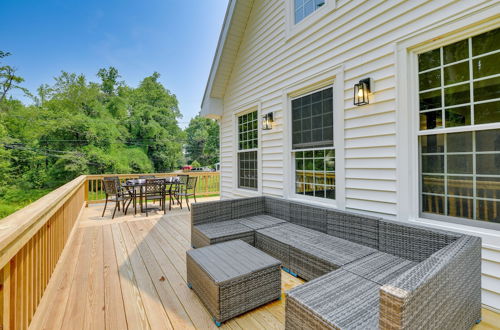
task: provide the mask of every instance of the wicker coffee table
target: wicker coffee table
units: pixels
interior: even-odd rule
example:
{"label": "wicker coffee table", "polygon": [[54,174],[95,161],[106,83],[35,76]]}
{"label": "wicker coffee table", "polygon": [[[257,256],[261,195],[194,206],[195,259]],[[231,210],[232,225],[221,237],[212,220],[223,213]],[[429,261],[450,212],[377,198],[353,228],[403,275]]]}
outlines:
{"label": "wicker coffee table", "polygon": [[240,240],[234,240],[187,251],[187,285],[194,290],[213,317],[214,321],[218,327],[225,321],[281,297],[281,279],[280,270],[281,262],[263,252]]}

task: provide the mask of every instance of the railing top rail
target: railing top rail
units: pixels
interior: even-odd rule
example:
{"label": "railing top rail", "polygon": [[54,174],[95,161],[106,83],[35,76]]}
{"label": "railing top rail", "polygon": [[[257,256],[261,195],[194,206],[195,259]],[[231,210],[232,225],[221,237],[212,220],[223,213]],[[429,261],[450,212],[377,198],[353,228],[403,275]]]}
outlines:
{"label": "railing top rail", "polygon": [[58,209],[66,200],[72,196],[74,192],[84,184],[86,179],[86,175],[82,175],[58,188],[18,211],[8,216],[0,221],[0,259],[5,253],[5,248],[7,247],[31,228],[36,225],[42,226]]}
{"label": "railing top rail", "polygon": [[107,174],[91,175],[87,175],[87,179],[97,179],[102,178],[108,176],[113,176],[122,178],[127,177],[137,177],[143,175],[165,176],[172,176],[185,174],[198,176],[201,175],[205,175],[209,176],[211,175],[216,176],[214,175],[219,175],[219,172],[180,172],[178,173],[146,173],[124,174]]}

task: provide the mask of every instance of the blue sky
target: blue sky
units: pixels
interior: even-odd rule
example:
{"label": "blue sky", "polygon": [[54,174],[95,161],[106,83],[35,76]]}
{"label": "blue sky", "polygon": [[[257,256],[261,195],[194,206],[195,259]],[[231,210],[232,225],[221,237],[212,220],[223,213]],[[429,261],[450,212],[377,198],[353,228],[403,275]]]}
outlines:
{"label": "blue sky", "polygon": [[[62,70],[86,75],[90,80],[97,80],[96,74],[99,68],[113,66],[118,69],[124,81],[129,85],[136,87],[140,80],[156,71],[161,74],[161,82],[179,98],[182,115],[181,126],[185,127],[190,119],[198,113],[224,16],[228,0],[197,0],[193,1],[155,0],[132,1],[128,0],[0,0],[0,50],[12,53],[5,63],[15,66],[19,74],[26,79],[24,86],[34,92],[38,86],[44,83],[52,84],[53,80]],[[18,91],[14,96],[21,97]]]}

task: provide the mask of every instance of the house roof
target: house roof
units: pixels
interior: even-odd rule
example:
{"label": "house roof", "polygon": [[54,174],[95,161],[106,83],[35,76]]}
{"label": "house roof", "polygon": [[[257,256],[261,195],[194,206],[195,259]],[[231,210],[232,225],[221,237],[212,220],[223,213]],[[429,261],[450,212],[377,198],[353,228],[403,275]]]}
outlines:
{"label": "house roof", "polygon": [[[216,113],[221,110],[222,99],[233,68],[244,33],[254,0],[229,0],[228,7],[219,39],[209,76],[201,106],[201,116],[216,117],[223,113]],[[219,106],[213,107],[214,102]]]}

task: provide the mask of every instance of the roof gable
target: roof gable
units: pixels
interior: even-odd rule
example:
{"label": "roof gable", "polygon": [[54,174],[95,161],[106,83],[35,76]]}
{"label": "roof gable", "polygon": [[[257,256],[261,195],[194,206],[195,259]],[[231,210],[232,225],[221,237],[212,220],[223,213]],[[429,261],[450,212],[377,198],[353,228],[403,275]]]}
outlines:
{"label": "roof gable", "polygon": [[[231,74],[246,27],[250,15],[254,0],[229,0],[228,7],[212,65],[205,91],[202,103],[202,115],[209,116],[214,112],[210,104],[214,104],[214,100],[210,99],[222,99]],[[220,100],[215,103],[221,104]]]}

